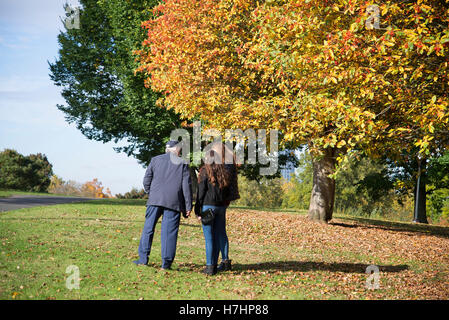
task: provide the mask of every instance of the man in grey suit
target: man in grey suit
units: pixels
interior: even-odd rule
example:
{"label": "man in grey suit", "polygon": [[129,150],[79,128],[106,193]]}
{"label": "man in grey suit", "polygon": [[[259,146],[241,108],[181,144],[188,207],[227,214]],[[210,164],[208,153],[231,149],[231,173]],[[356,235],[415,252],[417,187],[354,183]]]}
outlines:
{"label": "man in grey suit", "polygon": [[179,155],[181,148],[180,144],[176,141],[169,141],[166,146],[166,153],[152,158],[151,162],[146,171],[143,183],[145,192],[150,194],[147,203],[146,218],[138,250],[139,256],[139,260],[132,261],[138,265],[147,265],[153,239],[155,228],[159,218],[163,215],[161,230],[161,245],[162,269],[170,269],[176,254],[176,249],[180,218],[181,212],[185,217],[189,217],[192,209],[192,192],[191,179],[188,165]]}

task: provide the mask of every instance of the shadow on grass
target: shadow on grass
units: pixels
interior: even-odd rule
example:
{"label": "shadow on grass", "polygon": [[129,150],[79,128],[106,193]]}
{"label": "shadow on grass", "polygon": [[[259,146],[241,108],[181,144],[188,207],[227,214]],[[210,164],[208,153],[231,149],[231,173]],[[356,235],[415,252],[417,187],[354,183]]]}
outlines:
{"label": "shadow on grass", "polygon": [[[235,264],[232,266],[233,270],[238,272],[251,271],[296,271],[300,272],[317,271],[346,272],[344,273],[365,273],[368,266],[368,264],[354,263],[317,262],[303,261],[278,261],[276,262],[265,262],[253,264]],[[397,273],[409,269],[409,265],[392,265],[386,266],[382,265],[378,265],[380,272]]]}
{"label": "shadow on grass", "polygon": [[247,206],[235,205],[231,204],[228,209],[236,209],[251,210],[255,211],[274,212],[280,212],[295,213],[303,215],[307,215],[307,210],[301,209],[281,208],[276,208],[256,207],[251,207]]}
{"label": "shadow on grass", "polygon": [[427,225],[421,224],[413,224],[397,222],[386,221],[355,217],[338,217],[339,219],[355,221],[361,224],[350,224],[338,222],[329,222],[329,225],[339,226],[347,228],[359,228],[378,229],[382,230],[398,232],[419,233],[427,235],[432,235],[441,237],[445,238],[449,238],[449,228],[440,226]]}

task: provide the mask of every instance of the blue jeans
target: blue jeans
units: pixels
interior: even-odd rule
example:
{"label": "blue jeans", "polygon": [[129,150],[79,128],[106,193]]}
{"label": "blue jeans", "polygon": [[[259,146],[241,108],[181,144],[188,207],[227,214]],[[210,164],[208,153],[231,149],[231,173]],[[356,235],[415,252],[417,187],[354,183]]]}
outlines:
{"label": "blue jeans", "polygon": [[138,250],[139,256],[139,263],[146,264],[148,263],[148,256],[150,255],[154,233],[156,225],[162,214],[163,216],[161,230],[161,246],[162,268],[170,268],[171,265],[175,257],[180,219],[180,212],[174,211],[163,207],[155,206],[148,206],[146,212],[146,218]]}
{"label": "blue jeans", "polygon": [[218,259],[220,251],[223,260],[228,260],[229,248],[229,244],[227,235],[226,230],[226,207],[208,205],[204,205],[202,208],[203,212],[209,208],[213,209],[215,213],[215,217],[213,221],[210,225],[202,225],[205,240],[206,258],[206,265],[214,265],[218,264]]}

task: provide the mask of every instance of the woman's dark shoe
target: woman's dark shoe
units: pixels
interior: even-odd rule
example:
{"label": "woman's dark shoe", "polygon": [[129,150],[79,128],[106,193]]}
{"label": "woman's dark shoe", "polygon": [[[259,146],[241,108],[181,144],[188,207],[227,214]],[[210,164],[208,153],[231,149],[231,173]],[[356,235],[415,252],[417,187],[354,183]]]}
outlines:
{"label": "woman's dark shoe", "polygon": [[215,275],[217,272],[217,265],[206,265],[206,268],[201,272],[207,275]]}
{"label": "woman's dark shoe", "polygon": [[217,271],[220,272],[227,271],[231,271],[232,269],[231,260],[223,260],[217,268]]}

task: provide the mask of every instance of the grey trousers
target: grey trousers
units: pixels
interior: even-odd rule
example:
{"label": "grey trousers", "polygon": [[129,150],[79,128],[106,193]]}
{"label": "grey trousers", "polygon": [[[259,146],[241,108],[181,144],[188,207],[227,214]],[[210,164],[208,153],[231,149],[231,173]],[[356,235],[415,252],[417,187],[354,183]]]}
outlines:
{"label": "grey trousers", "polygon": [[148,206],[146,211],[144,227],[142,233],[138,250],[139,256],[139,263],[147,264],[151,250],[154,233],[156,225],[160,217],[163,215],[161,229],[161,246],[162,268],[169,268],[174,260],[176,252],[177,241],[180,219],[180,212],[174,211],[163,207],[155,206]]}

